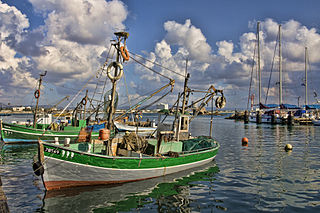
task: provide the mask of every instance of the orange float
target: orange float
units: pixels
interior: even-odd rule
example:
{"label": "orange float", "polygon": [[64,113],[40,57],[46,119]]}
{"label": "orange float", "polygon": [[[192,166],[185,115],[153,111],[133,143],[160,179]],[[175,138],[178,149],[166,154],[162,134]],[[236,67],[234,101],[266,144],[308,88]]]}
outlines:
{"label": "orange float", "polygon": [[130,57],[128,52],[127,49],[126,50],[124,46],[121,46],[120,48],[121,54],[124,60],[127,61],[128,61]]}

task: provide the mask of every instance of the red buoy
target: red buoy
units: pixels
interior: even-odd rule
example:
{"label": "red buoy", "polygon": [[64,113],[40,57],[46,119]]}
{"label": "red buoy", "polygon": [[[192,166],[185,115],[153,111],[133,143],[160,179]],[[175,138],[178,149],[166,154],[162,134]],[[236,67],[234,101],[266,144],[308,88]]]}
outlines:
{"label": "red buoy", "polygon": [[248,144],[248,138],[244,137],[243,139],[242,137],[242,144],[243,146],[247,146]]}

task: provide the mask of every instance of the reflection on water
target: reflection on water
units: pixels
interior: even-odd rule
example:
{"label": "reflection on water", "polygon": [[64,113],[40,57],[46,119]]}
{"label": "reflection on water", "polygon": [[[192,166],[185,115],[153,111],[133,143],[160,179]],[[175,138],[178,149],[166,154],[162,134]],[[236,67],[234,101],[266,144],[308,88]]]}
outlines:
{"label": "reflection on water", "polygon": [[[214,121],[213,136],[220,142],[221,147],[215,161],[207,167],[150,180],[124,184],[111,187],[101,187],[79,188],[45,194],[43,186],[39,177],[33,175],[32,168],[32,158],[36,151],[36,145],[3,146],[0,167],[4,191],[7,197],[9,207],[11,212],[67,212],[79,210],[78,212],[112,212],[116,211],[127,212],[131,211],[152,212],[225,212],[258,212],[262,211],[291,212],[320,212],[320,202],[319,198],[320,186],[320,127],[308,126],[296,126],[290,127],[277,125],[273,126],[265,124],[259,125],[231,121],[215,116]],[[209,135],[210,116],[197,117],[192,124],[191,129],[193,135]],[[288,143],[292,144],[294,149],[290,152],[284,152],[284,146]],[[247,148],[241,145],[241,137],[247,137],[249,141]]]}

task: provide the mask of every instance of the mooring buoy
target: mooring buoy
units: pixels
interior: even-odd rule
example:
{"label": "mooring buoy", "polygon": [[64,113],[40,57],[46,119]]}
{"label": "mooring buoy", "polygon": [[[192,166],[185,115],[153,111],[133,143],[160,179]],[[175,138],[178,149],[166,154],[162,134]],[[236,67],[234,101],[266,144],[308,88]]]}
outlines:
{"label": "mooring buoy", "polygon": [[244,137],[242,139],[242,146],[247,146],[248,144],[248,138]]}
{"label": "mooring buoy", "polygon": [[284,148],[286,150],[284,151],[288,151],[287,152],[292,150],[293,148],[291,144],[286,144]]}

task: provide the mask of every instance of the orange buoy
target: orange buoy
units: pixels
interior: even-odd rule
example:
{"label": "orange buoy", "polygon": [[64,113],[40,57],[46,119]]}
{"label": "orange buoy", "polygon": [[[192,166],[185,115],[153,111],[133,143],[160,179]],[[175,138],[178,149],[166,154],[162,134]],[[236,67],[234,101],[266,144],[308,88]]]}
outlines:
{"label": "orange buoy", "polygon": [[110,130],[108,129],[103,129],[99,130],[99,139],[102,140],[108,140],[110,136]]}
{"label": "orange buoy", "polygon": [[127,61],[128,61],[130,57],[127,49],[123,46],[120,47],[121,54],[124,60]]}
{"label": "orange buoy", "polygon": [[243,146],[247,146],[248,144],[248,138],[244,137],[243,139],[242,137],[242,144]]}

